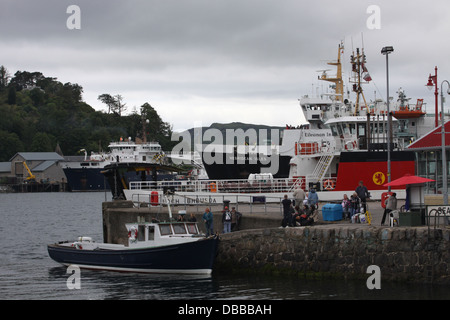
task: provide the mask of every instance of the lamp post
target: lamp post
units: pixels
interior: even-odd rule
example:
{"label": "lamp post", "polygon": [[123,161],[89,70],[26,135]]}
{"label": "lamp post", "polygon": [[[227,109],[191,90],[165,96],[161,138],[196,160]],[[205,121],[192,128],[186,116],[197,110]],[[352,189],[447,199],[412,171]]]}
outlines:
{"label": "lamp post", "polygon": [[443,80],[441,84],[441,127],[442,125],[441,131],[442,153],[442,165],[443,187],[443,203],[444,205],[448,205],[448,193],[447,178],[448,180],[447,171],[446,148],[445,136],[446,132],[445,131],[444,108],[444,102],[443,85],[445,81],[448,84],[449,88],[447,92],[449,95],[450,93],[450,84],[447,80]]}
{"label": "lamp post", "polygon": [[[388,55],[394,51],[393,47],[391,46],[387,46],[382,48],[381,53],[386,56],[386,71],[387,93],[387,115],[388,119],[387,138],[387,169],[388,183],[392,182],[391,181],[391,153],[390,155],[391,147],[391,118],[389,102],[389,74],[388,59]],[[391,188],[389,185],[388,190],[388,192],[391,192]]]}
{"label": "lamp post", "polygon": [[437,72],[438,69],[436,65],[435,70],[435,74],[433,77],[430,73],[428,80],[427,87],[430,91],[433,89],[434,86],[435,90],[434,94],[435,96],[435,127],[439,126],[438,125],[438,91]]}

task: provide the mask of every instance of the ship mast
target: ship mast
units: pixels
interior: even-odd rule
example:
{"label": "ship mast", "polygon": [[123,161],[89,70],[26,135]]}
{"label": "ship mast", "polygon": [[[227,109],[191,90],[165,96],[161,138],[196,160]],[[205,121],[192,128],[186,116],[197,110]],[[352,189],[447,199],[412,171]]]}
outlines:
{"label": "ship mast", "polygon": [[[361,95],[364,102],[363,106],[367,106],[366,102],[361,85],[364,83],[368,83],[371,79],[366,67],[365,66],[366,61],[366,57],[364,53],[364,49],[360,50],[358,47],[356,50],[356,56],[354,51],[350,59],[352,67],[352,77],[350,80],[351,83],[353,83],[352,89],[356,94],[356,99],[354,115],[359,115],[360,111],[360,106],[361,102],[360,97]],[[366,82],[361,81],[361,77],[364,72],[363,80]]]}
{"label": "ship mast", "polygon": [[336,77],[332,78],[333,77],[328,77],[325,71],[323,73],[321,77],[318,78],[321,80],[331,82],[335,84],[336,101],[337,100],[343,102],[344,89],[343,88],[342,69],[341,58],[341,54],[343,54],[344,47],[342,41],[338,48],[338,58],[336,62],[329,62],[326,64],[331,65],[338,67],[337,68],[337,72]]}

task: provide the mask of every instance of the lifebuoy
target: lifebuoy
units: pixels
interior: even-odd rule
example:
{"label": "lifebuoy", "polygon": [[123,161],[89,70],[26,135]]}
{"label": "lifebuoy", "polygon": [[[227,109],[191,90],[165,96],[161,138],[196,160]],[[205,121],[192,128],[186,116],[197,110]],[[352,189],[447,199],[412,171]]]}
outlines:
{"label": "lifebuoy", "polygon": [[128,239],[129,237],[131,241],[135,241],[137,240],[138,230],[136,228],[132,227],[132,229],[131,227],[128,233]]}
{"label": "lifebuoy", "polygon": [[217,192],[217,187],[215,183],[210,183],[210,192]]}
{"label": "lifebuoy", "polygon": [[325,189],[326,190],[334,190],[335,188],[335,182],[332,180],[328,179],[323,182],[323,186]]}
{"label": "lifebuoy", "polygon": [[77,249],[82,250],[83,248],[80,242],[74,242],[72,245],[72,247],[75,247]]}

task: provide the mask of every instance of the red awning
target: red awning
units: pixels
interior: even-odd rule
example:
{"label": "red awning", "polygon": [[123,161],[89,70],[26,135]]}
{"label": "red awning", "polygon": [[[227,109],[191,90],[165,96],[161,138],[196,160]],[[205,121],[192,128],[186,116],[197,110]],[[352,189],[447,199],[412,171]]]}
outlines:
{"label": "red awning", "polygon": [[403,186],[415,184],[420,184],[428,182],[432,182],[436,180],[434,180],[413,175],[407,174],[406,175],[391,182],[383,185],[384,186],[386,187],[391,186]]}

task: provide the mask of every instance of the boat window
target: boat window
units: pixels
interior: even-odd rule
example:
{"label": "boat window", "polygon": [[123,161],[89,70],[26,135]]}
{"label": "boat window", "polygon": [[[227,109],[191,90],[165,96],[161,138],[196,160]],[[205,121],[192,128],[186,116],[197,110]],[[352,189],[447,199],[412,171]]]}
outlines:
{"label": "boat window", "polygon": [[86,163],[84,162],[79,165],[83,166],[89,166],[89,163]]}
{"label": "boat window", "polygon": [[160,230],[161,235],[167,235],[172,234],[172,229],[171,231],[170,225],[159,225],[160,229]]}
{"label": "boat window", "polygon": [[338,134],[335,126],[333,125],[331,126],[330,126],[332,133],[333,136],[337,136]]}
{"label": "boat window", "polygon": [[186,224],[188,231],[191,234],[197,234],[198,232],[198,230],[195,223],[190,223]]}
{"label": "boat window", "polygon": [[175,234],[186,234],[186,230],[184,224],[185,223],[182,223],[178,224],[173,224],[173,229]]}
{"label": "boat window", "polygon": [[358,137],[365,136],[365,131],[366,127],[365,124],[358,124]]}
{"label": "boat window", "polygon": [[154,226],[149,226],[148,229],[148,240],[154,240],[154,235],[155,229],[154,231]]}
{"label": "boat window", "polygon": [[349,134],[349,129],[347,124],[345,123],[342,124],[343,128],[344,134]]}
{"label": "boat window", "polygon": [[137,240],[140,241],[145,241],[145,225],[138,225],[138,235]]}
{"label": "boat window", "polygon": [[353,123],[349,123],[350,133],[353,135],[357,134],[356,133],[356,125]]}

